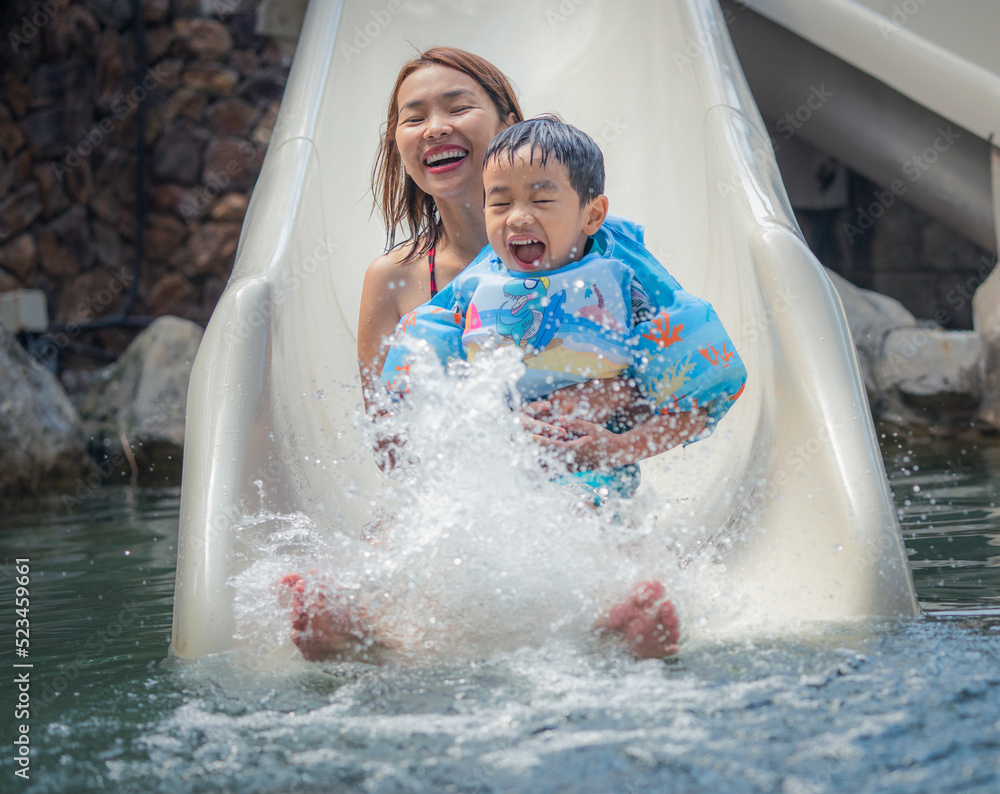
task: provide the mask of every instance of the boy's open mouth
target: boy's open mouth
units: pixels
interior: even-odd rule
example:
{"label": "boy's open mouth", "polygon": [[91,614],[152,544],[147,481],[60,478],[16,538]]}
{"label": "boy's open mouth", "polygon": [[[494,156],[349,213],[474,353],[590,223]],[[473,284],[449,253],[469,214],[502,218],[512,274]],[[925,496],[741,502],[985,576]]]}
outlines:
{"label": "boy's open mouth", "polygon": [[432,172],[436,172],[445,171],[456,166],[468,157],[468,151],[458,147],[448,147],[437,150],[433,150],[429,153],[425,155],[423,161],[426,167]]}
{"label": "boy's open mouth", "polygon": [[545,244],[535,238],[528,237],[509,242],[508,246],[516,262],[520,265],[525,267],[535,265],[541,261],[545,251]]}

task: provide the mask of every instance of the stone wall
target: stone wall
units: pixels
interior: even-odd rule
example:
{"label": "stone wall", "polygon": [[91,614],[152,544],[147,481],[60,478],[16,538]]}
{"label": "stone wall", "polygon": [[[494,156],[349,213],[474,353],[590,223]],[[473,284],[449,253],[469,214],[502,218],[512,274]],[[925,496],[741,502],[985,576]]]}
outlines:
{"label": "stone wall", "polygon": [[[171,313],[205,325],[228,279],[245,210],[276,118],[291,59],[274,42],[255,34],[258,0],[143,0],[143,49],[129,0],[4,0],[0,16],[0,291],[21,287],[44,289],[64,362],[78,366],[121,351],[144,323],[83,330],[80,325],[121,313],[144,319]],[[137,262],[137,213],[142,231],[141,274],[132,306],[129,297]],[[144,152],[137,136],[145,115]],[[144,177],[137,194],[138,164]]]}

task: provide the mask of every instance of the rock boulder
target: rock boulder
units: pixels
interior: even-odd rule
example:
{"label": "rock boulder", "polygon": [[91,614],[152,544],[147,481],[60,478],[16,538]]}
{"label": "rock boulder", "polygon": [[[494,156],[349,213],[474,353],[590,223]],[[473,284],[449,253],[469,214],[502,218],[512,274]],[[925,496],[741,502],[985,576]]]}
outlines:
{"label": "rock boulder", "polygon": [[873,407],[879,402],[879,387],[875,374],[877,365],[882,355],[883,345],[888,334],[896,328],[917,327],[917,320],[901,303],[885,295],[858,287],[827,268],[826,273],[831,280],[841,300],[855,345],[869,400]]}
{"label": "rock boulder", "polygon": [[[874,420],[944,432],[976,425],[1000,426],[1000,377],[990,376],[1000,365],[1000,276],[997,280],[992,312],[986,309],[988,301],[977,293],[982,315],[975,331],[948,331],[931,322],[919,321],[901,303],[885,295],[857,287],[831,271],[826,270],[843,303],[856,349]],[[995,396],[991,404],[991,388]]]}
{"label": "rock boulder", "polygon": [[981,399],[979,371],[982,348],[979,335],[972,331],[949,331],[936,327],[896,328],[887,335],[876,371],[876,380],[883,398],[881,409],[882,418],[901,424],[920,424],[939,427],[966,425],[972,421]]}
{"label": "rock boulder", "polygon": [[14,494],[68,486],[86,472],[85,437],[80,418],[57,379],[27,354],[12,334],[0,326],[0,412],[0,494]]}
{"label": "rock boulder", "polygon": [[979,287],[973,296],[973,311],[975,327],[981,338],[983,350],[980,365],[980,379],[983,393],[978,415],[980,420],[986,422],[994,428],[1000,429],[1000,268],[995,268],[989,276]]}
{"label": "rock boulder", "polygon": [[80,412],[92,432],[92,451],[110,459],[109,471],[127,472],[134,467],[137,481],[146,483],[178,482],[181,466],[187,391],[191,369],[203,332],[198,324],[172,316],[165,316],[157,319],[132,342],[117,362],[101,371],[94,379],[81,404]]}

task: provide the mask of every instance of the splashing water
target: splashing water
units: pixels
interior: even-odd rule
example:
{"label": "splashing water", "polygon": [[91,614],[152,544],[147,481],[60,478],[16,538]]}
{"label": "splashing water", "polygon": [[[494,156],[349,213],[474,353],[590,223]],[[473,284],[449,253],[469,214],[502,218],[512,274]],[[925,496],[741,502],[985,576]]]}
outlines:
{"label": "splashing water", "polygon": [[[236,611],[241,637],[270,650],[280,645],[288,631],[288,612],[280,605],[278,581],[288,572],[310,572],[341,597],[377,617],[380,634],[408,656],[460,657],[541,644],[551,639],[590,641],[596,624],[612,604],[624,600],[640,580],[661,580],[681,614],[692,601],[693,572],[682,570],[660,516],[665,509],[653,496],[611,501],[599,510],[586,503],[579,492],[553,483],[546,467],[555,467],[520,424],[520,412],[511,409],[523,365],[515,351],[502,349],[444,373],[438,363],[418,355],[411,367],[413,390],[404,402],[389,405],[392,415],[368,433],[373,449],[377,434],[404,439],[392,486],[381,496],[387,515],[381,522],[344,532],[321,526],[304,514],[276,515],[263,510],[240,523],[244,543],[262,549],[258,560],[230,583],[236,590]],[[674,533],[684,531],[684,521],[671,521]]]}

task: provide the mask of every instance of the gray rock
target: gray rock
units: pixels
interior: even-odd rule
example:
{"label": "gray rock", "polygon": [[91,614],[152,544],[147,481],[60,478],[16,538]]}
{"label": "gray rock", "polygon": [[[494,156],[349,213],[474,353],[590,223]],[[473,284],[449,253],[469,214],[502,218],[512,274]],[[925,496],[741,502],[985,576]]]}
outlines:
{"label": "gray rock", "polygon": [[996,268],[979,287],[974,294],[972,303],[975,327],[981,338],[983,350],[980,368],[980,377],[983,394],[977,418],[1000,430],[1000,268]]}
{"label": "gray rock", "polygon": [[948,331],[935,327],[895,328],[886,337],[882,353],[875,370],[876,382],[884,399],[881,408],[882,418],[902,424],[946,425],[969,422],[981,400],[979,371],[982,348],[979,334],[971,331]]}
{"label": "gray rock", "polygon": [[1000,427],[1000,376],[990,377],[987,373],[1000,371],[1000,276],[993,300],[995,343],[992,366],[980,332],[947,331],[932,323],[919,322],[902,304],[889,296],[856,287],[831,271],[826,270],[841,298],[855,345],[874,419],[905,426],[949,430],[975,423],[986,385],[992,382],[996,397],[992,412],[982,409],[978,419]]}
{"label": "gray rock", "polygon": [[[187,391],[191,368],[204,331],[197,324],[172,316],[159,318],[134,340],[116,363],[106,368],[95,378],[81,403],[80,412],[92,430],[95,443],[113,458],[113,469],[136,467],[139,481],[162,482],[164,478],[171,480],[179,475],[183,442]],[[123,447],[123,437],[128,447]]]}
{"label": "gray rock", "polygon": [[826,273],[831,280],[842,301],[850,330],[854,341],[869,400],[875,407],[879,397],[879,388],[875,375],[877,365],[882,355],[883,345],[887,335],[895,328],[917,327],[917,319],[898,301],[885,295],[858,287],[827,268]]}
{"label": "gray rock", "polygon": [[29,227],[42,213],[42,205],[39,188],[35,182],[31,181],[19,188],[0,203],[0,240],[4,240],[20,231]]}
{"label": "gray rock", "polygon": [[20,123],[27,143],[38,159],[45,160],[57,160],[68,167],[73,166],[65,161],[72,153],[79,157],[76,147],[83,140],[81,136],[94,127],[94,117],[93,106],[77,98],[75,101],[34,111]]}
{"label": "gray rock", "polygon": [[0,407],[0,494],[14,494],[66,486],[86,472],[85,438],[80,418],[57,379],[28,355],[14,337],[7,330],[0,326]]}

